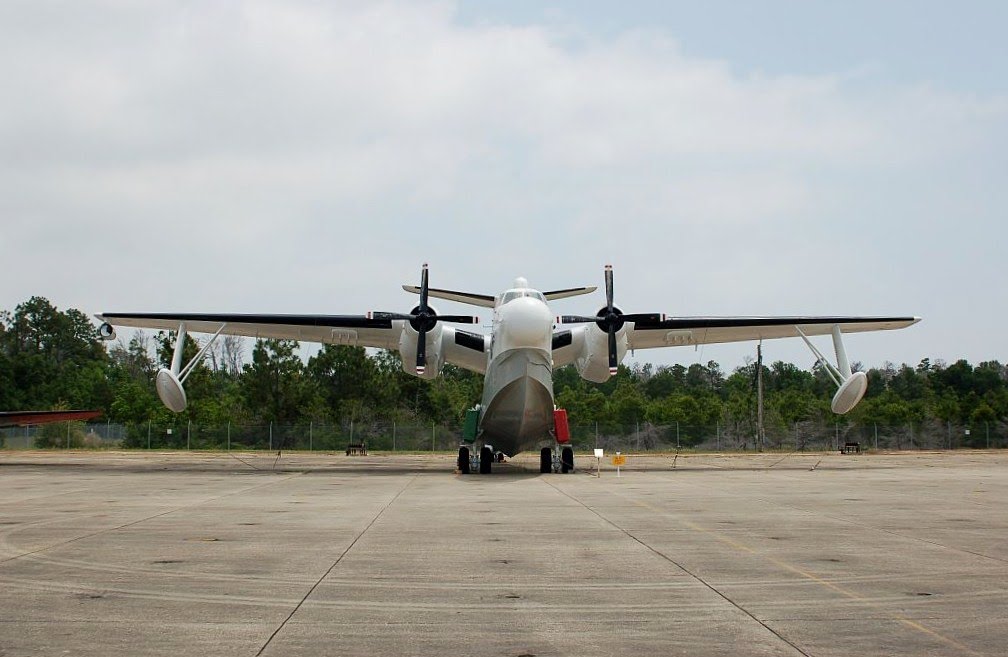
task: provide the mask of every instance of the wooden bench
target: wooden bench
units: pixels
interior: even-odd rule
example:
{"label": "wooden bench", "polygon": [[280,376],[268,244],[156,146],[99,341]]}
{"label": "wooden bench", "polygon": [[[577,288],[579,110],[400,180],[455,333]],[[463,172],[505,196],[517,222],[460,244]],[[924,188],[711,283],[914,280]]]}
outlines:
{"label": "wooden bench", "polygon": [[856,453],[860,453],[860,446],[859,442],[846,442],[841,450],[842,454]]}
{"label": "wooden bench", "polygon": [[367,455],[366,443],[360,442],[362,443],[354,443],[348,444],[346,451],[346,456],[353,455]]}

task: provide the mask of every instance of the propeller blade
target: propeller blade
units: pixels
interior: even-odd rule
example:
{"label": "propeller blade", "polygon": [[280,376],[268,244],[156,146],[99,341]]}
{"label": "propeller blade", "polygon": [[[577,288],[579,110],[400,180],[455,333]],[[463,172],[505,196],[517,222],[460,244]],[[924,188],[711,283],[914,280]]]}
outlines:
{"label": "propeller blade", "polygon": [[608,331],[608,349],[609,369],[610,375],[615,375],[618,370],[617,354],[616,333],[614,329],[611,326]]}
{"label": "propeller blade", "polygon": [[416,371],[418,375],[424,374],[426,365],[426,337],[427,331],[426,327],[421,327],[418,336],[416,354]]}
{"label": "propeller blade", "polygon": [[421,312],[425,312],[428,308],[428,294],[429,290],[428,281],[428,264],[424,263],[422,267],[421,279],[420,300],[419,308]]}
{"label": "propeller blade", "polygon": [[614,292],[613,289],[613,271],[612,266],[607,264],[605,268],[605,282],[607,306],[607,312],[612,313],[614,308],[613,299]]}
{"label": "propeller blade", "polygon": [[388,312],[372,311],[367,313],[367,318],[374,320],[402,320],[409,321],[415,318],[410,314]]}
{"label": "propeller blade", "polygon": [[456,315],[438,315],[436,320],[441,321],[464,324],[478,324],[480,319],[476,316]]}

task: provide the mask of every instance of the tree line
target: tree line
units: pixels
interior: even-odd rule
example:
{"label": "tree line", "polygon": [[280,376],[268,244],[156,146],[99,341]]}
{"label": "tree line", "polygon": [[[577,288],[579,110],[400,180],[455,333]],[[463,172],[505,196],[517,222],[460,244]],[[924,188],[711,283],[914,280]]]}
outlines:
{"label": "tree line", "polygon": [[[465,411],[480,400],[483,380],[479,375],[448,364],[438,379],[426,382],[403,372],[397,352],[327,344],[306,360],[301,357],[297,341],[256,340],[248,353],[246,339],[222,336],[185,382],[190,407],[179,417],[162,407],[152,383],[158,367],[170,365],[174,341],[172,333],[137,332],[129,341],[100,341],[94,323],[78,309],[60,311],[45,298],[35,297],[0,315],[0,410],[100,409],[111,422],[126,424],[191,422],[201,424],[322,424],[394,422],[460,425]],[[763,367],[765,426],[772,428],[810,422],[921,426],[940,422],[960,425],[1004,424],[1008,416],[1008,367],[994,360],[973,365],[962,359],[950,364],[925,358],[915,365],[886,365],[865,370],[870,382],[865,400],[848,415],[838,419],[828,408],[836,387],[824,372],[777,361]],[[554,390],[558,406],[566,408],[573,424],[593,424],[607,430],[646,423],[654,425],[717,426],[740,435],[756,431],[756,364],[751,362],[726,373],[716,361],[705,364],[619,367],[618,374],[602,385],[584,381],[571,366],[554,371]],[[188,335],[184,347],[186,362],[198,353],[198,342]]]}

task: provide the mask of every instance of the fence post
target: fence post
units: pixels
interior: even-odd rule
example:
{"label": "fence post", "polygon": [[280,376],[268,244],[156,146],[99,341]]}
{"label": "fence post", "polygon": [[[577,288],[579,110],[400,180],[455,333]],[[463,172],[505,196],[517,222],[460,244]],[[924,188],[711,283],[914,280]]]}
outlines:
{"label": "fence post", "polygon": [[877,422],[875,422],[874,424],[873,422],[874,428],[874,437],[875,449],[877,452],[878,448],[878,435]]}
{"label": "fence post", "polygon": [[230,419],[227,424],[227,451],[230,451],[230,444],[231,440],[230,429]]}
{"label": "fence post", "polygon": [[839,451],[839,422],[835,423],[835,450],[833,451]]}
{"label": "fence post", "polygon": [[989,421],[987,421],[986,423],[985,421],[986,433],[986,441],[987,449],[990,449],[990,440],[989,425]]}
{"label": "fence post", "polygon": [[272,451],[272,421],[270,421],[269,426],[269,450]]}
{"label": "fence post", "polygon": [[595,446],[597,449],[598,445],[598,423],[596,420],[595,425]]}
{"label": "fence post", "polygon": [[188,420],[187,425],[187,451],[190,450],[191,440],[191,420]]}
{"label": "fence post", "polygon": [[66,435],[66,449],[70,449],[70,421],[67,421],[66,426],[67,430]]}
{"label": "fence post", "polygon": [[393,421],[392,430],[392,451],[395,452],[396,450],[396,425],[395,421]]}
{"label": "fence post", "polygon": [[952,448],[952,442],[951,423],[948,419],[947,424],[948,449],[951,450]]}
{"label": "fence post", "polygon": [[432,454],[435,450],[435,423],[432,422],[432,450],[431,448]]}
{"label": "fence post", "polygon": [[720,451],[720,430],[719,421],[717,421],[716,424],[716,441],[717,451]]}
{"label": "fence post", "polygon": [[313,421],[310,421],[309,428],[309,452],[313,451]]}
{"label": "fence post", "polygon": [[679,423],[677,419],[676,424],[676,428],[677,446],[677,450],[681,449],[680,448],[680,434]]}
{"label": "fence post", "polygon": [[639,427],[639,419],[636,423],[635,439],[636,441],[636,450],[639,454],[640,450],[640,446]]}
{"label": "fence post", "polygon": [[147,449],[150,450],[151,444],[151,422],[153,422],[149,419],[148,423],[147,442]]}

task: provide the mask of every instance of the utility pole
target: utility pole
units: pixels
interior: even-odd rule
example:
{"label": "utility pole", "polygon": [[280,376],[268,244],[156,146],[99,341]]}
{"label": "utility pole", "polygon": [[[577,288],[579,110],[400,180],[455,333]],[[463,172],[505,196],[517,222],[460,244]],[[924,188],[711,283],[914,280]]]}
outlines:
{"label": "utility pole", "polygon": [[757,347],[757,402],[758,406],[757,413],[757,424],[756,451],[762,451],[764,442],[764,411],[763,406],[762,349],[762,345],[760,340]]}

